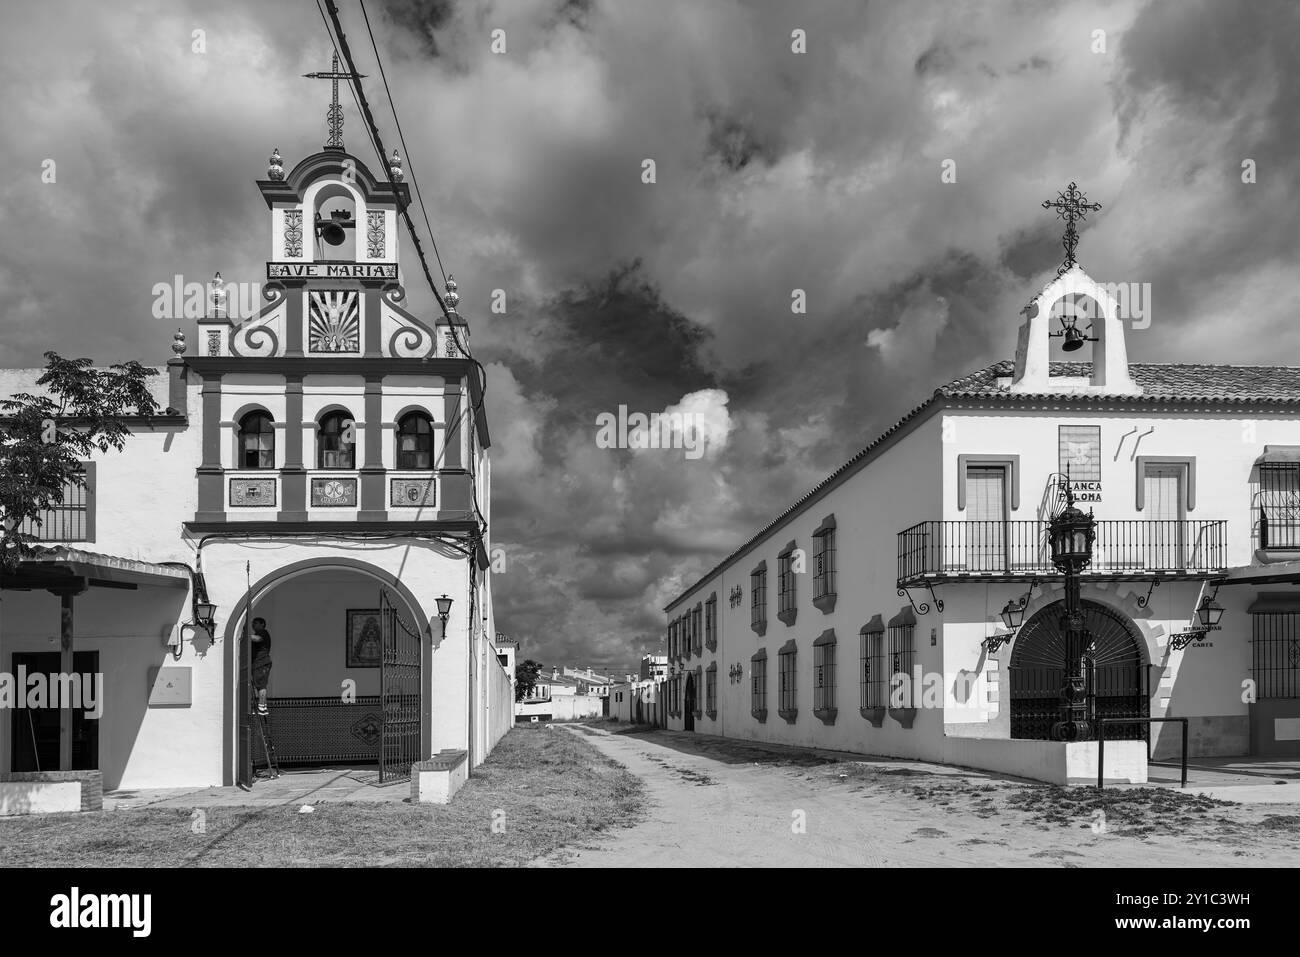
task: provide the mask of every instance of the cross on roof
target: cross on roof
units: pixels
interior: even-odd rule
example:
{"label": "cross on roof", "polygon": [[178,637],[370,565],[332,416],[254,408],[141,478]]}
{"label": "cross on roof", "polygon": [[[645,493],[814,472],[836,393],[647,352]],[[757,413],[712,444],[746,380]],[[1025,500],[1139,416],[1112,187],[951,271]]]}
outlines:
{"label": "cross on roof", "polygon": [[1065,190],[1058,193],[1058,199],[1054,201],[1043,201],[1041,206],[1045,209],[1055,208],[1060,216],[1066,221],[1066,229],[1062,242],[1067,257],[1058,270],[1058,275],[1062,275],[1072,266],[1076,264],[1075,253],[1079,238],[1075,226],[1075,222],[1085,220],[1087,211],[1098,211],[1103,207],[1098,203],[1089,204],[1075,182],[1071,182]]}
{"label": "cross on roof", "polygon": [[335,52],[332,57],[331,71],[303,74],[308,78],[332,79],[332,101],[327,113],[328,138],[325,148],[343,150],[343,114],[338,95],[339,90],[338,81],[344,79],[364,78],[365,75],[348,72],[340,72],[339,54]]}

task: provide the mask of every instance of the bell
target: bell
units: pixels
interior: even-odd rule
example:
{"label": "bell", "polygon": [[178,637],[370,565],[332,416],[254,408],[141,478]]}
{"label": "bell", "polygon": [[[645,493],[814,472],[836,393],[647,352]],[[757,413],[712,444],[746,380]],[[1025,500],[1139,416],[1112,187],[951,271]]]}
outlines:
{"label": "bell", "polygon": [[329,222],[318,227],[321,238],[330,245],[335,246],[342,245],[346,239],[346,234],[343,228],[335,222]]}
{"label": "bell", "polygon": [[1083,333],[1074,326],[1070,326],[1064,329],[1064,340],[1062,344],[1063,351],[1068,352],[1076,351],[1081,348],[1086,339]]}

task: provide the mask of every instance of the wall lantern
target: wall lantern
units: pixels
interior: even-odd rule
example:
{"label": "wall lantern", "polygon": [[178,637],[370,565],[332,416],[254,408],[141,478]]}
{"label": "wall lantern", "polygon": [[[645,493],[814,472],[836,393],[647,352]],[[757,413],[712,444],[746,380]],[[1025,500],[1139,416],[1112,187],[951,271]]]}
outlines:
{"label": "wall lantern", "polygon": [[212,634],[215,628],[215,613],[217,606],[205,598],[194,602],[194,622]]}
{"label": "wall lantern", "polygon": [[[1215,596],[1206,595],[1197,611],[1198,616],[1202,625],[1207,631],[1217,629],[1224,613],[1224,608],[1215,601]],[[1217,585],[1214,593],[1217,595]]]}
{"label": "wall lantern", "polygon": [[438,616],[442,623],[444,638],[446,632],[446,628],[448,621],[453,600],[444,594],[436,600]]}
{"label": "wall lantern", "polygon": [[1025,611],[1037,582],[1036,578],[1031,580],[1028,591],[1018,600],[1008,599],[1000,613],[1000,617],[1008,632],[1004,634],[988,636],[982,643],[990,652],[996,652],[1001,646],[1010,642],[1018,628],[1023,624]]}

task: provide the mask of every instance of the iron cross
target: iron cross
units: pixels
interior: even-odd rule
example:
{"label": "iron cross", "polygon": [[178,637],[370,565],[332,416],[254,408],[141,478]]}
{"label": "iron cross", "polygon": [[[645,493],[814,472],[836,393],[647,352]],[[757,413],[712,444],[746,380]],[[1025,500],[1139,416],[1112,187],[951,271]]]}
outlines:
{"label": "iron cross", "polygon": [[339,87],[338,82],[341,78],[346,80],[364,78],[365,75],[347,72],[340,72],[339,54],[335,52],[332,57],[331,72],[319,72],[304,74],[306,78],[332,79],[332,101],[327,113],[328,138],[326,145],[327,149],[343,149],[343,112],[339,102]]}
{"label": "iron cross", "polygon": [[1071,182],[1067,189],[1058,193],[1058,199],[1054,201],[1043,201],[1041,206],[1045,209],[1055,208],[1060,216],[1066,221],[1066,230],[1062,241],[1066,254],[1066,259],[1058,269],[1058,276],[1063,274],[1072,266],[1076,264],[1075,253],[1079,238],[1075,226],[1075,222],[1084,220],[1088,211],[1099,211],[1103,207],[1098,203],[1089,204],[1075,182]]}

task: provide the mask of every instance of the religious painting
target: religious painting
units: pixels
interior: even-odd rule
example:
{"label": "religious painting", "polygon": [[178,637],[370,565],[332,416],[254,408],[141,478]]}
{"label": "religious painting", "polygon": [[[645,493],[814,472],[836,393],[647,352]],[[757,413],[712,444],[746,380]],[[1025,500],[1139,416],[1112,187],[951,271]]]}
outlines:
{"label": "religious painting", "polygon": [[433,480],[423,479],[392,479],[390,486],[390,507],[410,507],[431,506],[435,504],[435,486]]}
{"label": "religious painting", "polygon": [[357,507],[357,484],[355,479],[345,478],[312,478],[311,483],[311,504],[315,507]]}
{"label": "religious painting", "polygon": [[276,481],[272,479],[231,479],[229,485],[229,500],[231,508],[275,507],[276,503]]}
{"label": "religious painting", "polygon": [[346,615],[346,629],[345,668],[379,668],[382,648],[381,614],[378,609],[348,609]]}
{"label": "religious painting", "polygon": [[1063,426],[1059,426],[1059,471],[1073,482],[1099,482],[1101,478],[1101,449],[1100,426]]}

